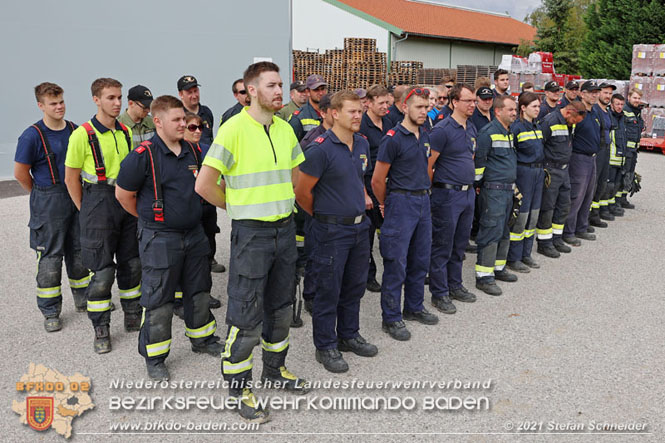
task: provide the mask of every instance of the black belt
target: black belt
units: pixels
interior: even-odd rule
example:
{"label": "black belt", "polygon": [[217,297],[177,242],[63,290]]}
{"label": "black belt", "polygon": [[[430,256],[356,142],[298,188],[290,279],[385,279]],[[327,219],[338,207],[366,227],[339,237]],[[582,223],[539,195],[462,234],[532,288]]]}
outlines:
{"label": "black belt", "polygon": [[428,190],[419,190],[415,191],[400,189],[392,189],[388,192],[392,193],[396,193],[406,195],[419,196],[424,195],[428,193]]}
{"label": "black belt", "polygon": [[515,184],[495,183],[485,182],[484,184],[483,182],[483,187],[487,189],[498,190],[514,190],[515,188]]}
{"label": "black belt", "polygon": [[572,152],[575,154],[577,154],[586,156],[591,157],[595,157],[596,155],[596,153],[586,153],[575,151]]}
{"label": "black belt", "polygon": [[463,191],[467,191],[467,190],[472,188],[472,185],[457,185],[444,183],[434,182],[432,186],[436,188],[440,188],[452,190]]}
{"label": "black belt", "polygon": [[565,169],[568,167],[568,163],[561,163],[545,161],[544,163],[544,167],[549,168],[561,169]]}
{"label": "black belt", "polygon": [[351,225],[355,225],[359,224],[363,221],[365,216],[364,214],[354,217],[342,217],[323,215],[319,214],[315,214],[314,217],[317,220],[323,223],[332,224]]}
{"label": "black belt", "polygon": [[95,183],[83,182],[83,189],[95,192],[115,192],[115,186],[113,185],[108,184],[104,183]]}
{"label": "black belt", "polygon": [[287,225],[291,221],[293,217],[293,212],[290,215],[284,218],[274,221],[262,221],[258,220],[246,219],[233,220],[233,223],[237,223],[247,227],[266,228],[272,228],[281,227]]}
{"label": "black belt", "polygon": [[527,167],[536,168],[541,168],[543,167],[543,163],[532,163],[518,162],[518,165]]}
{"label": "black belt", "polygon": [[53,184],[46,186],[41,186],[33,183],[33,187],[36,191],[45,192],[67,192],[67,190],[66,186],[62,183]]}

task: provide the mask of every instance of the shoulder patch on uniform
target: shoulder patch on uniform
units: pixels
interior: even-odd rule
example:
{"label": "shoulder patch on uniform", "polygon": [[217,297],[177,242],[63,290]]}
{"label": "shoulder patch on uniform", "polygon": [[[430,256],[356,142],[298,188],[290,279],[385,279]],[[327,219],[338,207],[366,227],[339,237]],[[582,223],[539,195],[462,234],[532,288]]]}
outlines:
{"label": "shoulder patch on uniform", "polygon": [[437,120],[442,120],[445,116],[441,113],[440,112],[437,116]]}
{"label": "shoulder patch on uniform", "polygon": [[144,152],[146,148],[143,146],[138,146],[134,151],[140,154]]}
{"label": "shoulder patch on uniform", "polygon": [[390,114],[390,110],[387,110],[386,115]]}
{"label": "shoulder patch on uniform", "polygon": [[322,143],[325,139],[325,137],[321,137],[321,136],[317,138],[313,141],[317,143]]}
{"label": "shoulder patch on uniform", "polygon": [[395,131],[392,129],[388,130],[390,131],[387,131],[386,135],[388,136],[392,136],[391,137],[395,134]]}
{"label": "shoulder patch on uniform", "polygon": [[300,111],[301,110],[296,110],[291,114],[294,115],[299,115]]}
{"label": "shoulder patch on uniform", "polygon": [[367,139],[367,135],[366,137],[365,135],[361,133],[357,133],[357,134],[365,139]]}

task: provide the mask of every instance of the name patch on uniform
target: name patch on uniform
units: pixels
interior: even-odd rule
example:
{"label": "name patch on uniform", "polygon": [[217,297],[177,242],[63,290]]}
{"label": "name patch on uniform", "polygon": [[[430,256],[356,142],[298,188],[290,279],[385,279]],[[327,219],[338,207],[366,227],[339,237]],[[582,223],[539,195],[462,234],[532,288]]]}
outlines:
{"label": "name patch on uniform", "polygon": [[301,110],[296,110],[291,114],[294,115],[299,115],[300,111]]}
{"label": "name patch on uniform", "polygon": [[315,139],[315,142],[317,143],[321,143],[326,139],[323,137],[318,137],[319,138]]}
{"label": "name patch on uniform", "polygon": [[472,151],[475,152],[477,147],[476,138],[472,137],[471,136],[472,147]]}
{"label": "name patch on uniform", "polygon": [[197,177],[198,175],[198,166],[196,165],[188,165],[188,169],[193,172],[194,177]]}
{"label": "name patch on uniform", "polygon": [[426,156],[429,158],[431,155],[431,148],[429,143],[424,143],[424,144],[426,151]]}
{"label": "name patch on uniform", "polygon": [[363,172],[365,172],[367,168],[368,164],[368,160],[367,155],[364,154],[360,154],[359,157],[362,162],[362,168]]}

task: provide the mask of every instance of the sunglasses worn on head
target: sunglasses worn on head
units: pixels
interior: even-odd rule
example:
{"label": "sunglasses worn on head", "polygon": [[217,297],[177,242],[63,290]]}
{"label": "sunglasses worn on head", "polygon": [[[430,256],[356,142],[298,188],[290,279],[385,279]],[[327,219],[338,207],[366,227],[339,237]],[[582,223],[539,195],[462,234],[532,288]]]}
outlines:
{"label": "sunglasses worn on head", "polygon": [[200,125],[191,124],[187,126],[187,128],[190,132],[194,132],[198,129],[200,131],[202,131],[204,127],[202,124]]}
{"label": "sunglasses worn on head", "polygon": [[404,100],[405,104],[409,98],[413,95],[422,96],[426,98],[428,98],[430,94],[430,93],[429,89],[423,88],[413,88],[407,95]]}

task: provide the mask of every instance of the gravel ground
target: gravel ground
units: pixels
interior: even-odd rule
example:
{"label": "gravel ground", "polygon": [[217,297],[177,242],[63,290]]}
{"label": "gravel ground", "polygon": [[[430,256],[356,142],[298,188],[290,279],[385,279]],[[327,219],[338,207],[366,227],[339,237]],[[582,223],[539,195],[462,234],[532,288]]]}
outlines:
{"label": "gravel ground", "polygon": [[[325,440],[379,441],[413,439],[433,441],[663,441],[665,391],[662,372],[665,363],[663,317],[665,309],[662,266],[665,231],[664,221],[665,155],[641,153],[638,170],[643,176],[643,191],[632,199],[637,208],[598,232],[598,241],[585,243],[557,261],[533,254],[543,267],[519,278],[519,283],[500,283],[505,295],[493,298],[477,291],[478,301],[473,304],[458,303],[456,315],[442,315],[436,327],[410,323],[411,342],[396,342],[382,332],[378,294],[366,293],[361,308],[361,334],[380,348],[378,356],[369,359],[347,354],[350,372],[340,375],[329,374],[314,359],[310,317],[304,313],[305,327],[292,330],[288,364],[291,371],[312,381],[352,383],[421,381],[445,384],[434,388],[350,389],[319,388],[308,395],[313,404],[272,411],[272,421],[251,432],[263,440],[286,441]],[[99,356],[92,351],[93,331],[85,314],[76,313],[64,282],[63,330],[53,334],[44,333],[41,315],[35,305],[34,254],[28,247],[28,197],[24,195],[2,199],[0,240],[4,243],[0,272],[6,305],[0,314],[0,322],[5,332],[0,365],[5,412],[0,418],[4,441],[54,441],[62,439],[52,429],[40,435],[20,422],[11,408],[12,399],[22,400],[24,394],[16,393],[15,384],[33,361],[69,375],[80,372],[92,378],[95,409],[74,420],[73,431],[76,441],[137,440],[182,441],[185,430],[158,430],[167,434],[113,435],[110,425],[161,421],[166,424],[240,423],[234,412],[205,410],[110,410],[113,397],[225,396],[225,389],[127,389],[111,387],[111,380],[145,380],[145,364],[137,352],[137,333],[124,333],[120,311],[112,313],[113,353]],[[172,351],[167,361],[173,381],[199,380],[214,382],[220,380],[220,359],[191,353],[182,321],[174,317]],[[230,222],[220,210],[217,261],[228,264]],[[363,410],[327,410],[329,398],[366,397]],[[646,426],[646,432],[631,434],[591,430],[591,423]],[[476,399],[482,408],[426,410],[428,398],[439,398],[439,407],[454,407],[455,398]],[[370,399],[393,397],[402,404],[398,410],[371,410]],[[186,436],[196,441],[238,440],[245,436],[205,434]],[[225,300],[226,274],[214,274],[213,294]],[[473,288],[474,254],[463,265],[466,287]],[[452,381],[490,383],[489,388],[467,389],[444,385]],[[256,389],[259,397],[291,398],[274,390]],[[260,376],[260,352],[257,347],[254,376]],[[225,306],[213,313],[223,321]],[[522,428],[539,429],[526,435]],[[570,426],[582,426],[583,430],[571,431]]]}

